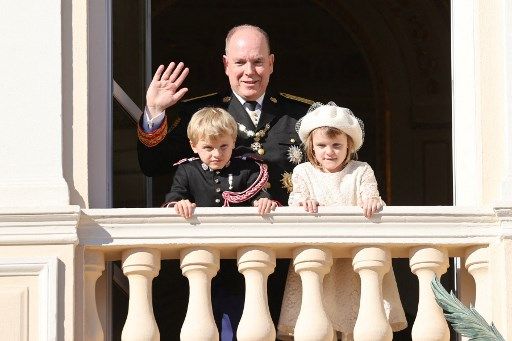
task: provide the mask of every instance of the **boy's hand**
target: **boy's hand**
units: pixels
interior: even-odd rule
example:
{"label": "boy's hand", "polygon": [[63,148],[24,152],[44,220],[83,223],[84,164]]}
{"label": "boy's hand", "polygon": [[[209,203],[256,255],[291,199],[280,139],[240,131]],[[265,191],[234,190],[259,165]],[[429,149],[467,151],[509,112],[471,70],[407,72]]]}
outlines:
{"label": "boy's hand", "polygon": [[187,219],[191,217],[197,204],[193,203],[192,203],[188,200],[184,199],[179,201],[174,205],[174,206],[176,213],[183,217]]}
{"label": "boy's hand", "polygon": [[254,202],[254,206],[258,207],[258,213],[261,215],[268,214],[272,211],[274,211],[277,206],[277,202],[272,200],[268,198],[261,198],[255,201]]}
{"label": "boy's hand", "polygon": [[317,207],[319,206],[319,202],[313,199],[307,199],[300,202],[299,201],[299,206],[303,206],[305,210],[306,211],[310,213],[317,213],[318,211]]}
{"label": "boy's hand", "polygon": [[363,201],[361,205],[364,214],[366,218],[370,218],[373,214],[381,210],[383,206],[383,202],[380,197],[375,197],[364,200]]}

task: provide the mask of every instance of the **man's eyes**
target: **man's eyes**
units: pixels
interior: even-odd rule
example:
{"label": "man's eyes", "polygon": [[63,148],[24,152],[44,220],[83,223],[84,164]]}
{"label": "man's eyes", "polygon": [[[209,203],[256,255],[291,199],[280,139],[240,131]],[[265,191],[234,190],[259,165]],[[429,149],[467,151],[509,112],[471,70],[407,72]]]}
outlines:
{"label": "man's eyes", "polygon": [[[238,66],[242,66],[246,64],[247,62],[244,60],[238,60],[233,63]],[[251,63],[256,66],[260,66],[264,64],[264,61],[262,60],[256,60]]]}

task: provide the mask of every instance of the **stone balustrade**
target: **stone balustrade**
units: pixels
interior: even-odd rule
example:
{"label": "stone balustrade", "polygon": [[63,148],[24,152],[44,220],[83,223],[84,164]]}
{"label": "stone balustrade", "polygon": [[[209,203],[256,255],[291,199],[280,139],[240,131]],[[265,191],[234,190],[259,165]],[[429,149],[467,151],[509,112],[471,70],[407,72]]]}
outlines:
{"label": "stone balustrade", "polygon": [[[393,335],[382,305],[382,281],[384,274],[390,270],[392,258],[408,258],[411,272],[417,277],[419,285],[418,312],[412,328],[412,340],[449,340],[449,330],[441,310],[436,304],[430,285],[432,278],[447,272],[449,257],[464,257],[467,270],[476,282],[475,302],[477,307],[490,322],[493,310],[489,288],[493,285],[489,251],[495,244],[512,236],[509,226],[493,210],[446,207],[386,207],[383,212],[368,221],[357,208],[345,208],[321,208],[318,215],[310,215],[293,208],[280,208],[270,216],[262,217],[249,208],[231,208],[227,209],[199,208],[192,219],[185,220],[164,209],[146,209],[84,210],[78,229],[79,241],[91,255],[86,259],[85,298],[90,339],[101,339],[102,332],[95,313],[94,285],[102,269],[101,260],[122,260],[122,268],[129,281],[130,290],[128,316],[122,334],[122,340],[159,340],[159,335],[151,305],[151,281],[158,275],[160,259],[180,259],[182,272],[189,282],[190,293],[187,312],[181,333],[181,340],[218,340],[219,336],[213,319],[210,291],[211,281],[219,269],[219,258],[237,258],[238,269],[245,279],[246,295],[243,313],[237,332],[238,341],[274,340],[276,332],[269,313],[266,291],[268,275],[273,272],[277,258],[291,258],[296,272],[300,275],[303,291],[302,307],[295,328],[295,340],[318,340],[333,341],[335,334],[322,304],[323,299],[322,280],[329,271],[334,258],[351,258],[354,271],[359,275],[361,282],[361,298],[354,334],[354,340],[391,340]],[[502,282],[496,288],[504,287]]]}

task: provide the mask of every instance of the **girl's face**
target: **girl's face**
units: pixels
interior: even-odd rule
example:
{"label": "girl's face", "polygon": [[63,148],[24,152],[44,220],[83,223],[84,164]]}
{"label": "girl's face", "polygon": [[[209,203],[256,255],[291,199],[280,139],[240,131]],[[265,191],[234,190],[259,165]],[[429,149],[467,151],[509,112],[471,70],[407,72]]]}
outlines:
{"label": "girl's face", "polygon": [[312,137],[313,149],[315,158],[322,168],[324,172],[337,172],[343,169],[343,165],[348,153],[348,139],[346,133],[337,134],[333,137],[329,137],[324,130],[319,129],[312,132]]}

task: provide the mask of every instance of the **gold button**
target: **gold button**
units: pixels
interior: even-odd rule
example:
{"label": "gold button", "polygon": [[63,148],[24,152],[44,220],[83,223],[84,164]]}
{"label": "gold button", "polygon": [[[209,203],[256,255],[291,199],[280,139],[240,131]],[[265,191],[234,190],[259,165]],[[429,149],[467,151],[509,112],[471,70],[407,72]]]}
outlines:
{"label": "gold button", "polygon": [[216,188],[216,192],[218,193],[222,190],[220,188]]}
{"label": "gold button", "polygon": [[220,203],[220,199],[216,198],[218,199],[215,199],[215,203]]}
{"label": "gold button", "polygon": [[214,180],[215,183],[219,183],[219,179],[217,178],[215,179]]}
{"label": "gold button", "polygon": [[295,139],[291,138],[293,139],[290,139],[291,144],[292,143],[295,143]]}

